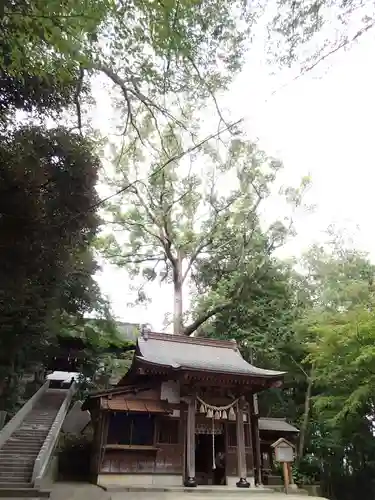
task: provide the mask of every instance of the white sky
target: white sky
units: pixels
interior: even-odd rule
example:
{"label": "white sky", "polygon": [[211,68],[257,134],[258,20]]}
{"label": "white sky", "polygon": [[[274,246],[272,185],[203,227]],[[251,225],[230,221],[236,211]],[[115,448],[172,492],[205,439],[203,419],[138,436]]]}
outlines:
{"label": "white sky", "polygon": [[[372,141],[374,131],[375,103],[374,95],[375,81],[374,33],[369,33],[349,51],[343,51],[330,58],[327,64],[282,88],[286,75],[270,76],[272,68],[254,61],[263,59],[257,54],[250,54],[246,65],[242,73],[233,84],[233,90],[226,96],[224,106],[230,110],[234,119],[245,116],[246,120],[244,127],[251,138],[258,138],[261,146],[268,154],[272,154],[283,160],[285,184],[297,185],[302,176],[310,174],[312,178],[312,187],[308,194],[308,201],[318,206],[313,213],[301,215],[297,221],[297,236],[284,250],[285,255],[297,256],[313,242],[325,240],[324,230],[333,223],[354,235],[356,247],[370,252],[371,257],[375,259],[375,243],[373,213],[375,170]],[[152,303],[146,307],[130,307],[129,280],[125,272],[105,264],[98,278],[103,291],[110,299],[115,315],[125,321],[140,323],[151,323],[154,329],[162,331],[165,314],[172,311],[173,300],[170,288],[153,285]],[[109,102],[102,92],[93,121],[102,126],[105,120],[110,120]],[[275,205],[275,219],[279,216]],[[272,96],[273,89],[280,89]]]}

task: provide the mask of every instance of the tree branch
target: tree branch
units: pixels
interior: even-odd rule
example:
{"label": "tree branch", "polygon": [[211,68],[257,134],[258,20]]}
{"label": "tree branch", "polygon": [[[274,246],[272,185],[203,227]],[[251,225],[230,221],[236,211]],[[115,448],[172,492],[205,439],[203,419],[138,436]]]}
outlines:
{"label": "tree branch", "polygon": [[140,264],[148,262],[155,262],[155,261],[159,262],[163,260],[163,256],[134,256],[133,254],[125,255],[125,256],[120,254],[118,255],[110,255],[108,254],[107,258],[113,259],[117,259],[122,261],[122,263],[133,264]]}
{"label": "tree branch", "polygon": [[194,321],[188,326],[184,327],[183,330],[183,334],[187,336],[189,336],[197,330],[203,323],[216,314],[224,310],[232,304],[232,302],[229,302],[216,306],[211,309],[210,309],[201,315]]}
{"label": "tree branch", "polygon": [[271,93],[271,96],[275,95],[279,91],[287,87],[292,83],[298,80],[312,70],[322,62],[339,51],[357,40],[367,32],[375,26],[375,19],[367,25],[356,32],[354,36],[350,39],[346,38],[338,45],[320,57],[312,64],[302,69],[303,70],[290,81],[282,85]]}
{"label": "tree branch", "polygon": [[163,246],[164,244],[164,243],[160,236],[146,228],[145,225],[137,222],[127,220],[120,223],[124,226],[128,225],[132,226],[136,226],[140,228],[140,229],[159,241]]}
{"label": "tree branch", "polygon": [[223,207],[219,209],[212,204],[211,205],[215,211],[215,215],[213,223],[211,229],[208,234],[204,236],[202,240],[197,246],[195,250],[191,255],[185,272],[182,278],[182,283],[184,282],[188,275],[190,271],[192,266],[202,251],[213,242],[213,237],[216,230],[218,226],[217,225],[218,218],[221,213],[229,208],[236,200],[232,199]]}

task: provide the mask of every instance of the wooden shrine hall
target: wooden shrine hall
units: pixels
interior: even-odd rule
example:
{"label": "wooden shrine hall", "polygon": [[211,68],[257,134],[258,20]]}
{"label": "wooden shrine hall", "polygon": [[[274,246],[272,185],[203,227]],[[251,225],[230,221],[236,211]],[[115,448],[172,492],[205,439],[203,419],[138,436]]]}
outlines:
{"label": "wooden shrine hall", "polygon": [[242,358],[235,341],[225,341],[146,332],[138,339],[131,368],[114,389],[90,395],[81,408],[90,411],[94,430],[94,446],[92,457],[91,469],[95,482],[102,485],[145,486],[149,485],[168,486],[226,485],[247,488],[261,483],[261,449],[259,435],[259,419],[255,394],[268,388],[280,386],[284,373],[258,368],[248,363]]}

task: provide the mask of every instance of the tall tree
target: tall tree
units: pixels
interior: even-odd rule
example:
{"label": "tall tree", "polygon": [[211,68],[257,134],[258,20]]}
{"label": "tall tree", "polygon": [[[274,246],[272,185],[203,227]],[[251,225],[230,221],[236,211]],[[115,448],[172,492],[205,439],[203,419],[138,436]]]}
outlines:
{"label": "tall tree", "polygon": [[297,337],[304,347],[302,366],[306,372],[306,383],[305,408],[300,414],[304,440],[299,445],[306,454],[305,463],[317,456],[320,461],[320,473],[324,490],[332,498],[350,498],[359,486],[365,498],[371,498],[373,494],[372,476],[375,445],[372,438],[373,393],[372,366],[373,362],[371,333],[372,329],[373,278],[375,268],[364,254],[344,245],[340,238],[335,237],[333,243],[328,248],[314,246],[301,261],[304,266],[302,278],[309,300],[304,303],[300,318],[295,327]]}
{"label": "tall tree", "polygon": [[[17,394],[18,383],[23,371],[37,361],[43,360],[45,349],[51,336],[51,320],[59,310],[80,314],[93,307],[96,292],[91,274],[95,268],[88,247],[96,231],[99,221],[92,209],[98,201],[95,187],[99,164],[93,143],[57,124],[55,128],[44,126],[47,118],[60,119],[63,111],[75,105],[79,71],[78,65],[63,59],[56,40],[56,31],[52,29],[54,22],[72,23],[72,4],[43,6],[40,2],[5,2],[0,13],[1,38],[0,63],[0,78],[2,85],[0,104],[0,158],[1,196],[0,209],[1,257],[2,261],[0,294],[1,312],[0,342],[1,346],[0,401],[1,409],[11,409]],[[78,20],[74,29],[84,37],[84,31]],[[15,111],[22,111],[24,120],[20,125]],[[35,117],[39,118],[28,125],[26,119]],[[66,31],[61,41],[69,44]]]}
{"label": "tall tree", "polygon": [[[118,163],[118,171],[113,183],[117,190],[129,186],[117,201],[108,207],[113,232],[99,242],[105,256],[134,274],[142,273],[145,279],[166,281],[173,285],[173,333],[188,335],[193,333],[207,320],[240,299],[244,288],[244,275],[249,280],[255,279],[260,270],[267,266],[270,254],[287,237],[289,226],[277,221],[263,233],[258,219],[259,206],[269,193],[270,187],[280,167],[280,163],[268,157],[252,143],[238,138],[228,140],[226,146],[206,143],[203,154],[191,153],[187,161],[180,161],[183,145],[181,137],[175,133],[173,127],[164,129],[162,152],[153,166],[147,169],[138,149]],[[196,312],[191,323],[187,324],[188,315],[183,303],[184,291],[189,283],[189,279],[204,262],[223,266],[222,278],[215,287],[205,286],[198,291],[205,299]],[[287,195],[295,204],[300,202],[299,191],[288,190]],[[240,276],[242,285],[238,286]]]}
{"label": "tall tree", "polygon": [[77,268],[77,260],[70,256],[84,251],[95,233],[98,222],[90,207],[96,202],[95,185],[99,160],[92,154],[92,145],[78,136],[72,135],[63,130],[47,130],[39,128],[20,128],[0,138],[0,175],[1,179],[0,232],[3,243],[1,247],[1,279],[0,302],[2,306],[0,334],[3,395],[12,390],[13,380],[30,360],[28,350],[35,350],[35,342],[40,343],[46,333],[47,321],[52,312],[63,304],[61,290],[73,267]]}

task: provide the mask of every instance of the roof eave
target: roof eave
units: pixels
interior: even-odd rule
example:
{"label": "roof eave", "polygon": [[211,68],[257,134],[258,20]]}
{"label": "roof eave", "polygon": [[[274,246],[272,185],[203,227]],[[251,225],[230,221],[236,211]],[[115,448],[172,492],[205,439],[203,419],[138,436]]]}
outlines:
{"label": "roof eave", "polygon": [[148,366],[161,367],[169,369],[175,371],[185,371],[200,372],[204,371],[212,374],[223,375],[241,376],[254,378],[276,380],[282,379],[286,374],[286,372],[275,372],[271,374],[254,374],[232,371],[220,371],[207,369],[203,369],[183,366],[179,365],[174,366],[151,361],[140,356],[136,356],[135,359],[141,363]]}

